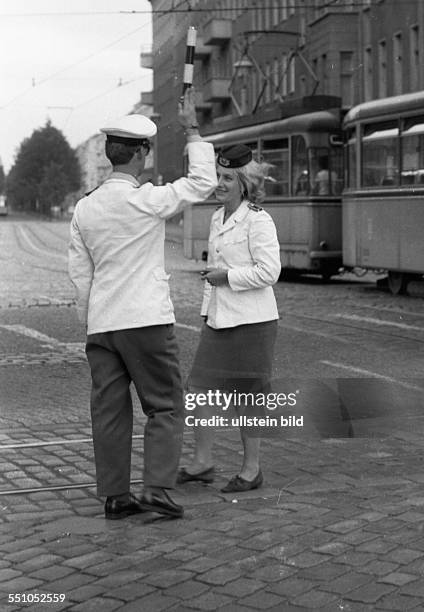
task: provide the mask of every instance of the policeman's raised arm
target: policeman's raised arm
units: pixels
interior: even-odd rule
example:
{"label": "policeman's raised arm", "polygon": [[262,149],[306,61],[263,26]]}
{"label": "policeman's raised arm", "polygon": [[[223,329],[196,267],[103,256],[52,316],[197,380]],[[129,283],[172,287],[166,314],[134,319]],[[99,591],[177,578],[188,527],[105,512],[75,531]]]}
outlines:
{"label": "policeman's raised arm", "polygon": [[186,91],[182,100],[179,101],[178,110],[178,118],[179,122],[183,128],[188,142],[193,142],[201,140],[196,114],[195,103],[195,90],[191,87],[186,90]]}
{"label": "policeman's raised arm", "polygon": [[150,183],[145,184],[130,197],[130,202],[139,206],[144,211],[164,219],[171,217],[188,205],[197,203],[207,199],[217,186],[217,180],[214,150],[212,144],[204,141],[200,135],[196,117],[195,100],[193,88],[188,88],[185,93],[183,101],[178,103],[178,120],[184,129],[187,141],[188,165],[188,171],[187,176],[161,186],[154,186]]}

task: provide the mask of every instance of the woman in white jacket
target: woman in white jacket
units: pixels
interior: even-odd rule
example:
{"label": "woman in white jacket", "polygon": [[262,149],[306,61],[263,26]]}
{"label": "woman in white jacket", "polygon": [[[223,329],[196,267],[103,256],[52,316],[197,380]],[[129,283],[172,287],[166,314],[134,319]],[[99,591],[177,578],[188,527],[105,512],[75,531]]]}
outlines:
{"label": "woman in white jacket", "polygon": [[[209,393],[209,398],[218,397],[215,390],[231,394],[238,414],[253,414],[258,407],[238,405],[238,395],[253,397],[269,392],[278,313],[272,285],[277,281],[280,273],[280,252],[275,225],[270,215],[257,204],[264,197],[264,182],[269,165],[253,161],[251,150],[244,145],[233,145],[222,150],[217,159],[218,185],[215,198],[222,204],[212,215],[208,249],[208,269],[202,274],[206,282],[201,313],[205,321],[188,384],[191,393]],[[261,486],[263,479],[259,462],[260,437],[242,425],[240,429],[244,452],[243,464],[240,471],[221,491],[228,492],[246,491]],[[213,428],[195,425],[195,452],[191,465],[179,470],[178,483],[191,481],[212,482],[215,477],[212,456]],[[196,406],[194,417],[211,417],[215,408],[220,416],[226,416],[222,405]]]}

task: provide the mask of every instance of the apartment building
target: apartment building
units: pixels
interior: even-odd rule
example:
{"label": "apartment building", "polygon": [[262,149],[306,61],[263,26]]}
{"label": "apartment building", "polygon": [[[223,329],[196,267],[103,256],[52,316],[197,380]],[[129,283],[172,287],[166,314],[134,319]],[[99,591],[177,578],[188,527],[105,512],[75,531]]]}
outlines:
{"label": "apartment building", "polygon": [[424,2],[420,0],[295,0],[151,0],[153,19],[153,40],[152,65],[154,73],[153,104],[158,123],[158,173],[166,180],[173,180],[182,173],[184,137],[177,121],[177,100],[181,92],[187,30],[190,25],[196,27],[198,34],[195,57],[194,84],[198,92],[197,106],[198,116],[203,132],[218,131],[234,124],[258,122],[262,116],[267,120],[289,103],[298,100],[330,96],[339,98],[343,110],[371,99],[424,89],[423,57]]}

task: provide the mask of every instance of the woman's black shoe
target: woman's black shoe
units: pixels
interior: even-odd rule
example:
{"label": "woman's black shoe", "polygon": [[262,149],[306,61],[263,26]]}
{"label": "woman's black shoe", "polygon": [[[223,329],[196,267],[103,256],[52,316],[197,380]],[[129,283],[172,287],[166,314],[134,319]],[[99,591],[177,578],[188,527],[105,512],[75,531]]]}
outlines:
{"label": "woman's black shoe", "polygon": [[221,492],[227,493],[238,492],[242,492],[258,488],[263,484],[263,478],[261,470],[259,470],[258,474],[253,480],[249,481],[243,478],[238,475],[234,477],[228,482],[226,486],[221,489]]}

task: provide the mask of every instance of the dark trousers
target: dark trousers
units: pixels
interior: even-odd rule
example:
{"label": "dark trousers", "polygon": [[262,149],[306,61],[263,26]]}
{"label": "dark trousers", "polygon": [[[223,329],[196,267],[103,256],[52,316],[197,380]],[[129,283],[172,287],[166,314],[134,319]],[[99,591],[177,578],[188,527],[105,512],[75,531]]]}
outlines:
{"label": "dark trousers", "polygon": [[132,380],[147,418],[144,433],[144,485],[171,489],[175,483],[182,443],[184,416],[183,392],[178,360],[178,352],[173,325],[169,324],[91,334],[87,337],[86,352],[92,375],[91,411],[98,496],[118,495],[130,491],[131,454],[133,423],[133,406],[129,387]]}

